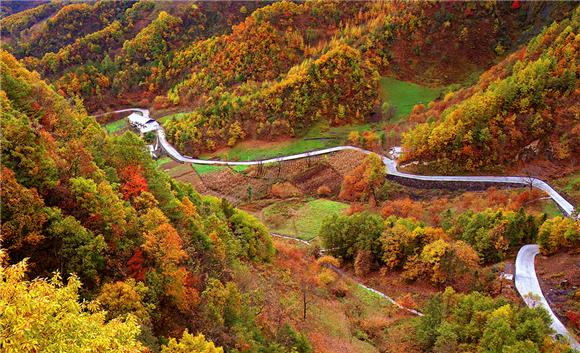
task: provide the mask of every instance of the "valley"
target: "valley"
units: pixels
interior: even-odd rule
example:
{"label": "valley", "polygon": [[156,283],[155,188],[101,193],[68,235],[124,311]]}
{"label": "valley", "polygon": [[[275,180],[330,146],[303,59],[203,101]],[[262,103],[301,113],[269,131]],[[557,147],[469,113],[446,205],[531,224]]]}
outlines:
{"label": "valley", "polygon": [[579,6],[576,2],[318,1],[155,1],[151,0],[7,1],[0,3],[0,352],[278,353],[495,352],[572,353],[580,350],[578,273],[580,234],[578,177],[580,148]]}

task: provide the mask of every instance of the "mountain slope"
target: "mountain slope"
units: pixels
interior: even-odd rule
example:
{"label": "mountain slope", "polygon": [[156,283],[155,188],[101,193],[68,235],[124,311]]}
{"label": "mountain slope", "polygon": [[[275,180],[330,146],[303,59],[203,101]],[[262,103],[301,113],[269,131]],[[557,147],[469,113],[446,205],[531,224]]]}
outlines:
{"label": "mountain slope", "polygon": [[541,151],[545,157],[557,160],[569,160],[578,154],[579,139],[578,88],[578,31],[580,23],[580,8],[576,8],[571,18],[552,25],[519,50],[483,74],[476,85],[447,95],[443,101],[436,102],[426,110],[416,109],[409,119],[422,122],[403,136],[403,143],[406,151],[402,162],[415,160],[432,161],[431,167],[435,166],[442,171],[467,170],[471,171],[524,158],[526,151]]}
{"label": "mountain slope", "polygon": [[[34,73],[28,71],[10,54],[0,51],[1,82],[0,101],[2,105],[2,246],[11,264],[29,257],[29,275],[46,277],[58,269],[65,279],[75,272],[84,284],[79,294],[86,300],[98,298],[102,308],[108,311],[111,318],[133,314],[141,329],[140,341],[157,351],[160,337],[180,335],[183,330],[209,332],[216,343],[230,348],[248,344],[254,350],[275,343],[275,334],[256,325],[254,308],[232,281],[231,270],[243,263],[264,263],[272,259],[273,249],[267,229],[253,217],[213,198],[200,196],[191,186],[175,182],[156,168],[138,137],[130,133],[117,137],[109,137],[92,118],[88,117],[80,105],[72,106]],[[232,301],[214,301],[219,295]],[[227,319],[219,318],[228,313]]]}
{"label": "mountain slope", "polygon": [[[146,104],[155,101],[157,108],[176,105],[180,110],[193,110],[226,91],[234,91],[238,85],[267,80],[281,80],[293,66],[302,65],[304,61],[317,59],[336,46],[338,42],[360,50],[363,58],[376,66],[381,75],[395,76],[403,80],[440,85],[461,82],[475,72],[490,67],[497,54],[514,48],[521,33],[534,32],[539,24],[561,16],[570,5],[531,4],[523,3],[521,9],[513,10],[508,3],[442,3],[374,2],[344,3],[339,1],[294,3],[286,1],[273,3],[239,2],[118,2],[98,1],[94,3],[61,5],[57,12],[29,22],[35,26],[11,26],[8,49],[24,59],[28,68],[36,70],[56,84],[61,92],[69,96],[81,96],[91,111],[109,104],[124,105],[139,102]],[[15,22],[22,15],[25,11],[3,19]],[[77,24],[82,30],[72,32],[68,23]],[[40,11],[42,5],[27,11]]]}

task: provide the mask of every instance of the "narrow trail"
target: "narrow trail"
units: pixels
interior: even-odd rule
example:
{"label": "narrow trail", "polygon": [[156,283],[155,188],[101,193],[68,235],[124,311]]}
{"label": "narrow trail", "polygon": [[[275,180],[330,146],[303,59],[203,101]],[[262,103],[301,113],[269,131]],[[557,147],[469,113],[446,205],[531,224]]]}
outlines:
{"label": "narrow trail", "polygon": [[[403,306],[397,302],[392,298],[384,293],[363,284],[342,270],[334,266],[330,265],[324,265],[328,268],[340,275],[349,279],[355,283],[360,287],[375,294],[388,301],[400,309],[408,312],[418,316],[423,316],[423,314],[416,310],[409,308]],[[270,233],[272,236],[292,241],[299,242],[306,245],[310,245],[310,242],[305,240],[300,239],[289,236],[276,233]],[[321,253],[323,253],[325,249],[321,249]]]}

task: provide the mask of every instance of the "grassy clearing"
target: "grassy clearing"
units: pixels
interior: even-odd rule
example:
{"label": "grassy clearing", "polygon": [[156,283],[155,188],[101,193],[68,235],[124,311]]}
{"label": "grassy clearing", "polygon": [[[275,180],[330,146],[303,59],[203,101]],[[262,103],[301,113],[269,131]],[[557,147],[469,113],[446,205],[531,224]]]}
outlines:
{"label": "grassy clearing", "polygon": [[290,140],[277,143],[269,144],[263,147],[257,146],[253,146],[254,141],[249,141],[241,142],[225,152],[202,155],[201,158],[205,158],[207,159],[216,157],[223,159],[241,161],[256,160],[270,158],[287,155],[301,153],[306,151],[328,147],[328,141],[324,140],[301,140]]}
{"label": "grassy clearing", "polygon": [[172,114],[164,116],[156,120],[162,125],[168,121],[171,120],[182,117],[188,114],[189,113],[174,113],[176,114]]}
{"label": "grassy clearing", "polygon": [[[224,150],[211,153],[205,153],[199,156],[199,158],[206,159],[218,158],[223,160],[244,161],[265,159],[300,153],[308,151],[332,147],[344,144],[350,132],[354,130],[361,132],[371,130],[373,130],[380,136],[384,134],[381,123],[352,124],[341,126],[330,126],[327,121],[322,121],[317,123],[305,132],[302,138],[289,139],[281,141],[272,142],[268,142],[252,140],[243,141],[230,148]],[[195,166],[195,168],[201,174],[219,171],[221,167]],[[178,118],[186,115],[189,113],[177,113],[157,119],[162,125],[172,119]],[[322,139],[316,140],[312,138],[320,138]]]}
{"label": "grassy clearing", "polygon": [[105,127],[106,131],[110,134],[116,133],[117,132],[127,127],[127,119],[122,119],[106,124]]}
{"label": "grassy clearing", "polygon": [[[185,174],[189,171],[195,170],[199,175],[202,175],[221,171],[229,167],[223,166],[207,165],[185,164],[180,164],[175,166],[168,170],[169,173],[173,175]],[[169,157],[164,157],[155,162],[160,167],[172,161]],[[248,168],[248,166],[235,166],[231,168],[236,171],[240,172]]]}
{"label": "grassy clearing", "polygon": [[366,304],[377,309],[386,308],[393,305],[384,298],[373,292],[366,289],[355,284],[352,289],[352,293],[357,299]]}
{"label": "grassy clearing", "polygon": [[547,214],[549,218],[550,218],[563,215],[559,208],[551,201],[550,201],[546,203],[542,211],[543,212]]}
{"label": "grassy clearing", "polygon": [[306,203],[296,200],[278,202],[267,207],[262,211],[264,220],[272,229],[273,231],[307,240],[315,238],[318,234],[323,222],[326,217],[344,212],[349,206],[343,203],[322,199],[317,199]]}
{"label": "grassy clearing", "polygon": [[574,175],[567,178],[565,178],[565,184],[563,188],[563,190],[567,193],[579,193],[580,187],[580,173],[575,173]]}
{"label": "grassy clearing", "polygon": [[381,123],[352,124],[340,126],[329,126],[328,122],[320,122],[315,125],[306,133],[305,138],[330,138],[335,139],[326,142],[330,144],[334,143],[336,145],[340,144],[347,139],[350,132],[353,131],[363,132],[364,131],[373,130],[380,135],[384,133]]}
{"label": "grassy clearing", "polygon": [[[215,158],[240,161],[256,160],[265,159],[301,153],[303,152],[337,146],[343,144],[351,131],[355,130],[360,132],[370,130],[374,130],[380,135],[385,134],[378,124],[371,124],[371,123],[352,125],[347,125],[336,127],[331,127],[326,123],[321,122],[317,124],[307,132],[304,138],[287,140],[278,142],[266,143],[262,145],[256,145],[256,141],[244,141],[237,144],[233,147],[224,152],[220,152],[209,154],[202,154],[200,158],[208,159]],[[319,140],[315,140],[311,138],[324,138]]]}
{"label": "grassy clearing", "polygon": [[413,83],[398,80],[388,77],[382,77],[380,80],[381,96],[382,100],[388,102],[396,108],[395,118],[392,120],[396,122],[409,115],[414,105],[421,103],[426,105],[439,96],[441,89],[437,89],[418,85]]}
{"label": "grassy clearing", "polygon": [[174,177],[185,174],[189,172],[191,172],[191,166],[187,164],[179,164],[167,170],[168,173],[173,177]]}
{"label": "grassy clearing", "polygon": [[[229,167],[210,165],[201,165],[193,164],[192,166],[195,171],[200,175],[207,174],[220,171]],[[248,166],[233,166],[232,169],[236,171],[240,172],[248,168]]]}
{"label": "grassy clearing", "polygon": [[168,163],[172,161],[171,157],[165,156],[161,158],[160,158],[155,161],[155,163],[157,167],[161,167]]}
{"label": "grassy clearing", "polygon": [[565,193],[565,197],[571,201],[572,203],[576,203],[580,202],[580,171],[575,172],[562,178],[557,179],[553,181],[554,186],[555,186],[561,191]]}

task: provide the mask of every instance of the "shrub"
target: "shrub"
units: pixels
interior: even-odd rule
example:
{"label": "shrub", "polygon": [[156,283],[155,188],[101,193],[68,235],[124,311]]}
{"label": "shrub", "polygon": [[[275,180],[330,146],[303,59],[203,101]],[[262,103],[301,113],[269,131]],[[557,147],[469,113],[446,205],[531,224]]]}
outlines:
{"label": "shrub", "polygon": [[417,308],[417,304],[416,303],[409,292],[398,299],[397,302],[398,303],[402,306],[406,308],[415,309]]}
{"label": "shrub", "polygon": [[373,259],[372,253],[368,250],[359,250],[356,256],[354,266],[356,276],[364,276],[368,274],[371,270]]}
{"label": "shrub", "polygon": [[332,192],[332,190],[326,185],[321,185],[317,190],[317,195],[320,196],[329,196]]}
{"label": "shrub", "polygon": [[332,270],[328,269],[324,269],[318,274],[317,279],[319,285],[326,286],[332,283],[336,280],[336,275]]}
{"label": "shrub", "polygon": [[342,280],[337,280],[331,289],[332,294],[339,298],[343,298],[348,294],[349,290],[349,289],[346,283]]}
{"label": "shrub", "polygon": [[539,229],[538,240],[541,252],[546,255],[552,254],[562,248],[569,248],[578,245],[580,238],[580,222],[570,218],[560,217],[556,217],[545,221]]}
{"label": "shrub", "polygon": [[317,265],[321,267],[328,265],[336,267],[340,267],[340,261],[332,256],[328,255],[327,255],[320,257],[317,261]]}
{"label": "shrub", "polygon": [[284,198],[297,197],[302,195],[302,193],[297,187],[292,184],[288,182],[283,182],[285,183],[279,183],[272,185],[271,190],[271,192],[272,196],[280,198]]}

